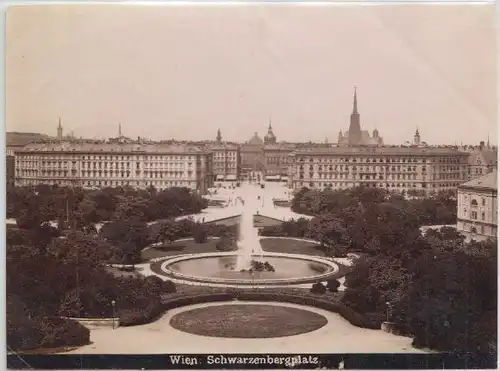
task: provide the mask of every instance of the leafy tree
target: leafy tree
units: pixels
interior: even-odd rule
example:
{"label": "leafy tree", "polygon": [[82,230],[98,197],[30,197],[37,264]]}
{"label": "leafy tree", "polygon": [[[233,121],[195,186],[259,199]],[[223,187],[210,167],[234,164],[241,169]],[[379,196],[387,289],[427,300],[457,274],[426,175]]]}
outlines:
{"label": "leafy tree", "polygon": [[156,237],[156,241],[162,241],[165,243],[172,243],[179,238],[180,234],[180,229],[178,224],[172,219],[168,220],[160,223],[159,229],[158,233]]}

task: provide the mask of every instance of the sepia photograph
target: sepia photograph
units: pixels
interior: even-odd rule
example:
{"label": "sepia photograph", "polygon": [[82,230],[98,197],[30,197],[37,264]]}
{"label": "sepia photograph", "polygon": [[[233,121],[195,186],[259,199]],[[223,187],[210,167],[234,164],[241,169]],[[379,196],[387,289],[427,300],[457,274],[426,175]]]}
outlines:
{"label": "sepia photograph", "polygon": [[10,6],[6,12],[5,84],[6,176],[6,324],[7,366],[12,369],[278,369],[389,369],[497,369],[497,53],[494,3],[259,3],[85,4],[39,4]]}

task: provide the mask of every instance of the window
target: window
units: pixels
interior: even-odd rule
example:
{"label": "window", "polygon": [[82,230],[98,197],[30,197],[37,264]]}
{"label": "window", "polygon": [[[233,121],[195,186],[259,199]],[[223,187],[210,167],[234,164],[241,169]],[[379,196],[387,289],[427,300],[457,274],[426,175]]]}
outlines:
{"label": "window", "polygon": [[482,212],[481,217],[484,222],[485,219],[485,212]]}
{"label": "window", "polygon": [[477,208],[478,205],[477,200],[473,199],[472,201],[471,199],[471,207],[476,208]]}
{"label": "window", "polygon": [[477,212],[475,211],[471,211],[471,219],[472,219],[476,220],[477,218]]}
{"label": "window", "polygon": [[482,202],[482,206],[485,206],[485,198],[483,198],[481,200]]}

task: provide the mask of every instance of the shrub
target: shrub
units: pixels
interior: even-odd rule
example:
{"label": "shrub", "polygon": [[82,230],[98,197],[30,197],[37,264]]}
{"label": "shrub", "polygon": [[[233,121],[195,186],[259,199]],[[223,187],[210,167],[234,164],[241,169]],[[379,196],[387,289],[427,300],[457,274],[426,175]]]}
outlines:
{"label": "shrub", "polygon": [[[50,348],[66,346],[80,346],[89,344],[90,340],[90,332],[87,328],[75,321],[68,319],[57,318],[39,317],[31,319],[18,317],[16,321],[8,320],[7,333],[7,342],[10,348],[14,350],[24,350],[40,348]],[[14,322],[18,322],[15,326],[14,327]]]}
{"label": "shrub", "polygon": [[338,288],[340,287],[340,283],[338,280],[332,279],[327,282],[327,287],[328,291],[333,292],[338,292]]}
{"label": "shrub", "polygon": [[208,238],[208,232],[204,227],[200,226],[199,226],[194,230],[193,235],[194,241],[197,243],[206,243]]}
{"label": "shrub", "polygon": [[315,294],[324,294],[326,293],[326,289],[324,285],[320,282],[318,282],[313,284],[310,291]]}

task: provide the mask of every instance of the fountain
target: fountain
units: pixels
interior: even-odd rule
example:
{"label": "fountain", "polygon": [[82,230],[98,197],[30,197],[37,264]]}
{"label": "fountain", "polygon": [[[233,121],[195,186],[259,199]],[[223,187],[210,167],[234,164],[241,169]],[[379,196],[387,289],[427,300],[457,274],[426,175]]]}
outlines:
{"label": "fountain", "polygon": [[257,229],[253,225],[253,214],[246,212],[241,214],[239,233],[239,236],[237,244],[238,248],[238,253],[235,267],[237,271],[246,270],[251,268],[252,257],[255,253],[255,249],[259,248],[260,251],[260,244]]}
{"label": "fountain", "polygon": [[238,250],[231,252],[189,254],[169,258],[162,262],[160,269],[168,277],[179,279],[185,282],[194,282],[198,284],[217,285],[217,284],[242,286],[251,285],[282,285],[315,282],[329,277],[338,271],[338,266],[334,263],[319,257],[305,255],[264,252],[261,246],[257,228],[253,224],[254,212],[258,209],[261,202],[257,197],[243,199],[239,196],[235,198],[241,206],[239,234],[237,244]]}

